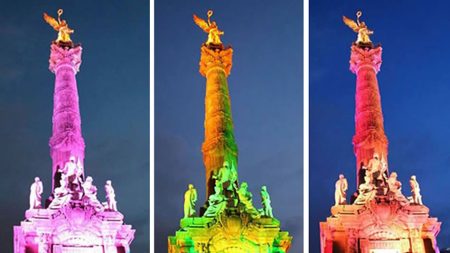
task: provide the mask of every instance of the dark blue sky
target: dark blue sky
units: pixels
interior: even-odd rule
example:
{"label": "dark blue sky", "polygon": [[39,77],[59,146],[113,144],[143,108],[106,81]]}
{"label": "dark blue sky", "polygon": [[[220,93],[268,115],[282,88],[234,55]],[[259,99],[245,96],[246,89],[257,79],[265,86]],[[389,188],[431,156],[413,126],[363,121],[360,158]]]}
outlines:
{"label": "dark blue sky", "polygon": [[233,68],[228,80],[231,98],[236,142],[239,148],[239,181],[247,181],[255,197],[255,204],[259,206],[259,190],[262,185],[267,185],[271,197],[274,215],[281,220],[282,229],[287,230],[294,236],[291,252],[300,252],[302,247],[302,131],[302,2],[297,0],[277,2],[267,0],[237,1],[199,1],[189,0],[167,1],[159,0],[155,2],[155,181],[155,243],[157,252],[167,251],[167,235],[173,235],[179,227],[179,221],[183,214],[183,197],[188,183],[193,183],[199,191],[199,203],[204,203],[205,181],[201,150],[203,136],[205,80],[198,72],[201,44],[206,41],[207,35],[192,22],[192,13],[205,18],[208,8],[215,10],[213,18],[225,33],[221,41],[234,47]]}
{"label": "dark blue sky", "polygon": [[429,3],[421,1],[345,1],[319,0],[310,2],[310,206],[310,252],[319,252],[319,221],[324,221],[330,214],[330,209],[334,202],[334,185],[339,173],[344,173],[350,184],[350,192],[355,191],[355,159],[351,140],[354,133],[354,116],[355,76],[349,70],[350,45],[356,38],[356,34],[342,23],[342,14],[354,19],[357,9],[363,10],[362,20],[376,32],[371,38],[374,43],[381,43],[383,47],[383,62],[378,77],[385,123],[385,130],[390,142],[388,159],[391,171],[396,171],[404,186],[403,193],[409,194],[408,178],[415,173],[420,184],[424,204],[428,206],[433,217],[437,217],[443,222],[437,243],[441,249],[450,246],[450,209],[448,180],[450,179],[450,116],[450,102],[448,98],[450,94],[450,50],[445,45],[449,38],[447,33],[450,29],[448,14],[450,3],[444,1]]}
{"label": "dark blue sky", "polygon": [[83,133],[86,144],[85,173],[94,177],[94,182],[100,190],[98,196],[104,202],[103,184],[107,179],[111,179],[115,188],[119,211],[125,215],[125,221],[137,230],[135,240],[131,247],[133,252],[148,252],[149,224],[148,218],[149,198],[149,75],[149,5],[148,1],[121,1],[117,0],[73,1],[3,1],[0,10],[0,137],[1,142],[0,155],[2,174],[0,181],[0,252],[12,252],[13,242],[13,225],[18,225],[24,218],[24,212],[28,208],[29,188],[35,176],[39,176],[44,184],[44,199],[50,194],[51,182],[51,160],[49,154],[48,140],[51,135],[51,121],[53,101],[54,76],[48,69],[50,42],[56,38],[56,32],[41,19],[44,10],[55,17],[58,8],[64,8],[64,17],[75,30],[72,40],[82,43],[83,51],[81,70],[77,75]]}

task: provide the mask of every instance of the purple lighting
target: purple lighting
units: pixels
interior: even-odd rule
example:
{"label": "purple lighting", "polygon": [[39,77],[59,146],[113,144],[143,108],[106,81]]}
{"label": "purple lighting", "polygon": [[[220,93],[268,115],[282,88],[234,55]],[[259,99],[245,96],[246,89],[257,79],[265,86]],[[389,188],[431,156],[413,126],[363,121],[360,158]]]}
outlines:
{"label": "purple lighting", "polygon": [[49,141],[50,153],[53,162],[52,169],[52,193],[45,203],[45,208],[41,207],[42,182],[37,177],[30,189],[30,209],[25,212],[25,220],[21,222],[20,226],[14,226],[14,253],[42,253],[46,252],[59,253],[130,253],[130,245],[134,237],[135,230],[129,225],[125,225],[123,221],[124,217],[117,209],[115,194],[112,182],[108,180],[105,184],[105,202],[100,202],[97,198],[97,188],[92,177],[85,176],[84,163],[84,156],[85,144],[81,132],[81,123],[77,85],[75,75],[80,70],[82,46],[69,46],[60,42],[51,44],[50,65],[49,69],[55,74],[55,80],[52,136]]}

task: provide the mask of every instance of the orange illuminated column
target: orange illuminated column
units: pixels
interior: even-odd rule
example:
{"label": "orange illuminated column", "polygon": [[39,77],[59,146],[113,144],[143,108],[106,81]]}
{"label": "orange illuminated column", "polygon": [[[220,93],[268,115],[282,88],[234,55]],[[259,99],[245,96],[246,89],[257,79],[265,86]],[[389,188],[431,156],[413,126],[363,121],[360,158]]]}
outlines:
{"label": "orange illuminated column", "polygon": [[233,126],[231,111],[231,106],[228,87],[227,78],[230,73],[232,65],[232,55],[233,51],[231,47],[225,48],[222,46],[208,46],[204,45],[201,47],[200,72],[206,79],[205,112],[205,122],[204,120],[205,134],[204,141],[202,145],[203,160],[206,172],[206,192],[207,198],[214,193],[214,181],[213,176],[222,166],[224,161],[227,160],[232,167],[237,168],[237,146],[234,139]]}
{"label": "orange illuminated column", "polygon": [[364,175],[361,170],[361,166],[366,166],[375,153],[379,154],[379,159],[384,160],[387,164],[388,145],[388,141],[384,131],[383,118],[380,95],[377,78],[377,73],[379,72],[382,60],[381,61],[382,48],[378,46],[374,48],[370,47],[361,47],[354,44],[351,48],[350,70],[357,75],[356,87],[355,126],[355,134],[353,138],[354,153],[356,157],[357,175],[357,186],[364,182]]}

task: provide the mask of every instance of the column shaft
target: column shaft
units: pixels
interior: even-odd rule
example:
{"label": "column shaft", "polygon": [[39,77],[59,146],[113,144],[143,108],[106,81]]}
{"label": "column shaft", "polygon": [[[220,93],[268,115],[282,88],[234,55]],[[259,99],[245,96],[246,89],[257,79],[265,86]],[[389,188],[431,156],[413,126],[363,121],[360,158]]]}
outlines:
{"label": "column shaft", "polygon": [[353,140],[354,151],[356,158],[357,180],[357,186],[364,182],[363,177],[360,172],[362,165],[366,166],[369,160],[372,159],[374,153],[379,153],[380,159],[384,159],[387,163],[388,145],[388,141],[384,132],[383,117],[381,106],[381,101],[377,78],[376,74],[380,71],[382,47],[370,48],[363,48],[353,45],[351,49],[350,70],[357,75],[356,84],[356,94],[355,98],[356,102],[355,111],[355,133]]}
{"label": "column shaft", "polygon": [[49,63],[49,68],[55,75],[54,101],[52,123],[52,135],[49,142],[50,149],[50,153],[52,160],[52,176],[53,180],[52,185],[52,190],[59,186],[59,182],[60,176],[58,170],[62,168],[69,160],[70,156],[75,156],[79,164],[83,167],[85,143],[81,133],[81,120],[79,106],[79,100],[76,80],[75,76],[79,69],[81,62],[81,55],[82,49],[80,45],[73,48],[63,47],[56,43],[51,44],[51,51]]}
{"label": "column shaft", "polygon": [[203,159],[206,175],[206,197],[214,193],[214,187],[215,181],[212,177],[222,166],[224,161],[226,160],[237,169],[237,146],[234,139],[233,126],[231,111],[231,105],[228,87],[227,78],[230,73],[232,65],[232,48],[211,49],[206,46],[202,46],[201,51],[200,72],[206,79],[205,110],[205,119],[204,123],[205,131],[205,137],[202,147]]}

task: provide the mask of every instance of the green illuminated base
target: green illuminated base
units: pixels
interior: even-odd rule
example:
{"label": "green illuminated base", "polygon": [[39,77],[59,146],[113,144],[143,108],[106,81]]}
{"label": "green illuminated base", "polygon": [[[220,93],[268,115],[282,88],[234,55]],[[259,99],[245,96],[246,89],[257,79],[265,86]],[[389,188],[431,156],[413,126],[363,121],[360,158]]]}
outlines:
{"label": "green illuminated base", "polygon": [[214,218],[200,217],[185,218],[181,219],[180,224],[181,228],[177,231],[175,236],[169,236],[168,241],[168,253],[210,253],[255,253],[259,252],[270,253],[283,253],[287,252],[290,246],[292,238],[288,232],[280,231],[280,223],[276,218],[264,217],[252,219],[249,214],[244,213],[240,213],[236,210],[227,208],[221,215]]}

